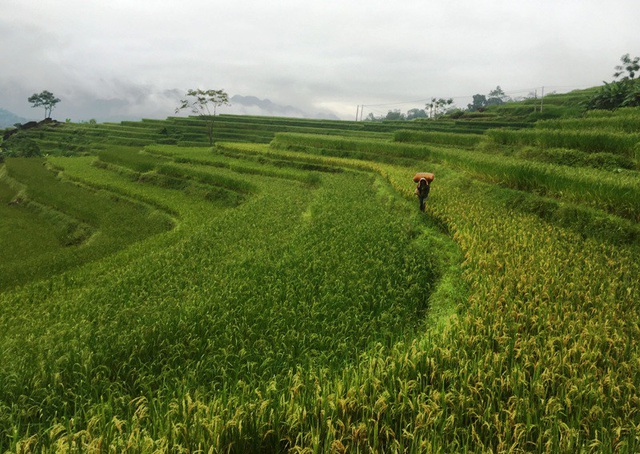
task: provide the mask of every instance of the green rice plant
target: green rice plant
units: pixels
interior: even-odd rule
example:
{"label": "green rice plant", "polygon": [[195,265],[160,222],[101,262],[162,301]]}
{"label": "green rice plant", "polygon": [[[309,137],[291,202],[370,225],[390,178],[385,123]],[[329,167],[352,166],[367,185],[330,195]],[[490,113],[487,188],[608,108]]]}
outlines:
{"label": "green rice plant", "polygon": [[400,143],[352,138],[347,139],[339,137],[332,137],[316,135],[310,135],[287,133],[278,133],[270,145],[276,148],[317,153],[337,157],[371,160],[382,159],[386,157],[395,158],[408,158],[423,159],[432,157],[432,150],[426,147]]}
{"label": "green rice plant", "polygon": [[253,145],[232,143],[219,143],[209,152],[203,152],[202,148],[184,148],[153,146],[145,147],[146,152],[156,155],[173,158],[174,162],[217,167],[229,169],[236,173],[268,176],[308,182],[310,177],[309,171],[316,172],[341,172],[340,168],[305,162],[299,162],[288,159],[275,159],[265,158],[263,154],[251,150]]}
{"label": "green rice plant", "polygon": [[208,169],[201,170],[189,164],[160,164],[157,169],[158,173],[165,176],[181,179],[192,179],[208,185],[217,186],[242,193],[256,192],[257,188],[252,183],[238,179],[234,177],[228,176],[219,171],[212,171]]}
{"label": "green rice plant", "polygon": [[109,149],[98,152],[98,158],[104,162],[126,167],[136,172],[144,173],[152,170],[158,166],[163,161],[163,157],[153,157],[141,153],[137,150],[135,151],[128,149]]}
{"label": "green rice plant", "polygon": [[[80,186],[58,179],[53,171],[46,168],[42,159],[22,158],[7,159],[5,166],[6,177],[18,182],[23,188],[19,196],[20,204],[43,220],[57,240],[55,245],[47,247],[42,255],[35,257],[28,254],[29,248],[25,249],[25,255],[17,257],[21,263],[19,271],[12,272],[11,268],[5,269],[1,279],[5,288],[50,275],[77,265],[102,258],[132,243],[172,228],[173,224],[169,218],[155,210],[131,200],[118,198],[109,193],[92,191]],[[10,223],[8,227],[14,233],[9,238],[19,235]]]}
{"label": "green rice plant", "polygon": [[[168,159],[185,158],[189,163],[170,163],[166,176],[204,185],[210,174],[238,178],[232,166],[278,171],[277,161],[341,168],[343,172],[326,172],[317,186],[259,174],[251,175],[255,189],[243,204],[227,210],[187,193],[129,180],[111,167],[92,167],[88,158],[55,158],[54,163],[87,186],[171,207],[178,216],[176,229],[143,239],[118,252],[40,282],[0,293],[0,451],[74,451],[355,452],[637,452],[640,448],[638,305],[640,290],[637,240],[622,234],[637,232],[637,175],[568,168],[465,150],[279,133],[272,145],[225,143],[213,150],[150,146]],[[412,176],[419,169],[436,173],[425,215],[417,212]],[[588,207],[631,216],[628,221]]]}
{"label": "green rice plant", "polygon": [[581,131],[569,130],[534,129],[528,130],[516,131],[501,129],[486,131],[487,137],[496,144],[503,145],[529,145],[556,148],[571,148],[589,152],[607,152],[633,158],[635,154],[634,148],[640,140],[640,134],[626,134],[585,130]]}
{"label": "green rice plant", "polygon": [[398,162],[398,158],[428,159],[436,163],[444,163],[464,169],[479,178],[515,189],[559,198],[568,202],[584,204],[637,222],[640,218],[640,183],[635,173],[623,174],[606,173],[592,169],[575,169],[533,162],[526,162],[516,158],[486,154],[454,149],[443,149],[407,144],[398,144],[374,141],[354,140],[339,141],[333,138],[290,134],[278,134],[272,143],[273,147],[281,149],[300,150],[326,155],[384,162]]}
{"label": "green rice plant", "polygon": [[38,212],[29,208],[25,200],[21,198],[16,190],[10,186],[4,169],[0,167],[0,219],[0,248],[2,252],[2,260],[0,264],[0,292],[5,291],[19,283],[25,282],[35,275],[43,275],[42,264],[30,259],[58,253],[65,245],[60,243],[65,231],[62,221],[54,225],[50,216],[40,216]]}
{"label": "green rice plant", "polygon": [[[436,168],[442,190],[434,193],[428,210],[445,221],[466,255],[463,279],[469,282],[469,296],[460,299],[459,315],[440,331],[431,331],[414,341],[370,348],[356,363],[336,373],[328,369],[300,368],[286,373],[281,379],[265,378],[257,389],[242,380],[236,391],[225,390],[213,397],[201,391],[132,399],[129,412],[143,417],[127,417],[124,424],[114,423],[113,412],[94,407],[91,429],[79,432],[63,428],[48,442],[93,447],[100,443],[115,446],[127,440],[133,449],[157,449],[161,447],[236,449],[252,452],[279,449],[368,449],[416,452],[447,447],[460,451],[548,449],[554,451],[579,451],[596,445],[605,450],[633,450],[637,448],[635,424],[639,414],[632,409],[638,375],[627,373],[638,354],[637,346],[622,341],[634,332],[634,323],[616,316],[621,307],[630,310],[638,291],[635,249],[601,245],[536,221],[533,216],[511,212],[489,194],[492,186],[470,182],[441,166]],[[383,166],[392,184],[410,194],[407,183],[414,169]],[[605,258],[616,262],[615,281],[609,281],[612,269]],[[591,291],[593,282],[601,283],[600,291]]]}
{"label": "green rice plant", "polygon": [[555,129],[575,131],[580,130],[589,130],[608,131],[622,133],[635,134],[640,133],[640,120],[638,117],[619,115],[620,116],[602,117],[592,117],[558,120],[552,120],[540,121],[536,123],[536,128],[545,129]]}
{"label": "green rice plant", "polygon": [[482,122],[467,120],[455,120],[455,129],[474,129],[479,132],[483,132],[488,129],[499,128],[510,128],[517,129],[528,128],[532,126],[530,122],[504,121],[480,121]]}
{"label": "green rice plant", "polygon": [[[261,182],[261,195],[221,217],[216,217],[179,236],[168,234],[135,246],[105,263],[76,271],[74,281],[89,286],[66,298],[55,315],[65,321],[46,333],[53,314],[43,316],[49,300],[65,290],[65,280],[59,279],[47,297],[34,287],[32,296],[41,295],[26,326],[36,337],[24,347],[38,357],[37,345],[58,345],[45,351],[47,356],[58,360],[50,372],[37,372],[37,364],[17,360],[24,351],[12,342],[13,337],[2,337],[2,344],[22,368],[1,367],[0,375],[14,374],[10,384],[0,391],[3,403],[23,392],[37,399],[45,383],[65,383],[42,406],[37,423],[30,413],[6,415],[0,424],[18,424],[27,433],[43,424],[56,428],[57,421],[73,418],[75,427],[94,428],[112,424],[115,416],[133,426],[124,414],[134,396],[149,392],[150,414],[171,412],[171,397],[182,388],[200,389],[199,396],[226,395],[244,400],[245,382],[257,386],[274,376],[286,378],[290,368],[314,364],[332,369],[358,357],[367,346],[377,341],[388,344],[413,333],[420,324],[434,271],[413,248],[412,237],[407,235],[413,223],[406,206],[385,190],[385,184],[363,174],[334,174],[315,189],[303,191],[285,181],[266,179]],[[37,446],[55,447],[57,442],[88,443],[92,433],[79,439],[64,427],[50,432],[50,439],[38,437]],[[18,328],[19,296],[3,298],[2,327]],[[361,202],[361,195],[372,187],[379,185],[386,209]],[[111,443],[122,432],[105,430],[102,443]],[[64,410],[66,395],[74,395],[75,409]],[[194,437],[207,437],[194,420]],[[164,423],[148,428],[156,436],[161,427],[173,427]],[[89,276],[102,274],[108,268],[110,276],[95,280]],[[152,398],[154,393],[166,394],[167,400]],[[185,441],[191,447],[207,441]],[[157,241],[163,248],[149,249]],[[78,304],[89,297],[91,305]],[[29,381],[35,372],[39,382]],[[92,377],[89,384],[79,376]]]}
{"label": "green rice plant", "polygon": [[594,110],[589,110],[586,114],[587,118],[635,118],[636,120],[640,119],[640,111],[635,107],[627,107],[614,110],[602,110],[598,109]]}
{"label": "green rice plant", "polygon": [[462,147],[473,147],[477,145],[482,138],[481,136],[472,134],[445,133],[435,132],[424,132],[404,130],[394,132],[394,141],[397,142],[424,143],[429,143]]}
{"label": "green rice plant", "polygon": [[501,184],[514,189],[555,197],[574,203],[578,203],[593,207],[638,222],[640,211],[637,201],[637,194],[640,189],[637,178],[633,175],[626,177],[622,174],[609,174],[589,169],[575,169],[550,166],[532,162],[522,163],[512,159],[469,159],[465,164],[472,172],[492,182]]}
{"label": "green rice plant", "polygon": [[545,148],[529,147],[523,147],[514,154],[518,157],[523,159],[573,167],[590,167],[600,169],[612,170],[621,169],[637,169],[636,161],[627,157],[609,153],[586,153],[578,150],[570,149]]}

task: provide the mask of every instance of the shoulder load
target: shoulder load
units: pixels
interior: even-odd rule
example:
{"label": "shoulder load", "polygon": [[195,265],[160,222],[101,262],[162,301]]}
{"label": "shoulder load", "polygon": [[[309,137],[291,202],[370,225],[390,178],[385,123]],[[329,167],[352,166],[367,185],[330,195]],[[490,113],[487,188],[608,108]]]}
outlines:
{"label": "shoulder load", "polygon": [[430,183],[434,180],[434,176],[435,177],[433,173],[423,172],[419,172],[414,175],[413,180],[416,183],[420,181],[420,179],[424,178],[429,183]]}

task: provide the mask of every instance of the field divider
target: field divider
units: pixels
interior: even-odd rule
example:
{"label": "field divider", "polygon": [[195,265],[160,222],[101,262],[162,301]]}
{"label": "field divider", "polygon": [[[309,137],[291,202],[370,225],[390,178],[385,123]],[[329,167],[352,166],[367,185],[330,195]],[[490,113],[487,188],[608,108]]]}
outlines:
{"label": "field divider", "polygon": [[[319,180],[319,176],[311,172],[333,171],[321,166],[308,166],[308,168],[303,168],[300,166],[289,165],[282,160],[278,163],[268,162],[258,162],[254,160],[248,159],[246,155],[229,153],[225,154],[215,147],[211,148],[211,154],[206,157],[200,157],[186,156],[178,151],[174,153],[166,151],[160,151],[155,147],[146,147],[145,152],[151,155],[156,155],[171,158],[174,163],[225,169],[243,175],[251,175],[277,178],[299,182],[305,184],[317,184]],[[243,159],[248,162],[254,162],[259,165],[253,167],[246,165],[242,165],[235,162],[228,162],[220,160],[221,157],[231,158],[237,161]],[[270,164],[276,168],[271,169],[267,168],[264,164]],[[300,170],[297,172],[285,170],[288,168]]]}
{"label": "field divider", "polygon": [[50,223],[61,246],[77,246],[89,240],[98,230],[97,228],[47,204],[33,200],[28,194],[27,187],[13,178],[9,176],[4,166],[0,171],[0,181],[6,184],[10,187],[18,191],[11,204],[15,204],[23,207],[38,217]]}
{"label": "field divider", "polygon": [[[175,224],[180,216],[178,212],[170,207],[161,203],[156,200],[137,194],[133,194],[125,190],[119,188],[113,185],[96,183],[77,176],[70,175],[64,172],[64,168],[50,164],[52,168],[56,169],[63,178],[79,186],[94,190],[102,190],[127,199],[133,202],[144,204],[164,212],[172,218],[172,222]],[[118,165],[95,160],[92,165],[105,170],[117,173],[133,181],[138,181],[140,174],[136,172]]]}

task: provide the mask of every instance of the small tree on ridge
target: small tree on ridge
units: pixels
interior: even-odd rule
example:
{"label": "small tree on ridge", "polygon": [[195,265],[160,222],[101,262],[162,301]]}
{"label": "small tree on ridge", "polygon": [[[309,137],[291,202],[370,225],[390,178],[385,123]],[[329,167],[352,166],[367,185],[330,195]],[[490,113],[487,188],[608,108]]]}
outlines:
{"label": "small tree on ridge", "polygon": [[207,120],[207,130],[209,141],[209,145],[213,145],[213,129],[217,107],[223,105],[229,105],[228,94],[223,90],[211,90],[189,89],[185,95],[185,99],[181,100],[181,104],[175,109],[175,113],[179,113],[181,110],[188,109],[193,113]]}
{"label": "small tree on ridge", "polygon": [[45,119],[50,117],[52,111],[56,104],[60,102],[60,99],[55,97],[51,92],[45,90],[38,94],[34,94],[28,98],[28,102],[32,103],[32,107],[38,107],[43,106],[45,110]]}

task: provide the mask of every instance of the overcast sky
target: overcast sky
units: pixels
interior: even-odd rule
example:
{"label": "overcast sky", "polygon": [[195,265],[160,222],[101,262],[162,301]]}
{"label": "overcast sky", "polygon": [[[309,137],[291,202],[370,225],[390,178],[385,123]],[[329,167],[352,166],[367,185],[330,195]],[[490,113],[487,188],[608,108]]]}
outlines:
{"label": "overcast sky", "polygon": [[[640,55],[640,0],[337,0],[64,0],[0,0],[0,107],[28,118],[39,118],[44,112],[30,107],[28,96],[47,89],[63,100],[53,112],[54,118],[78,121],[91,118],[143,117],[162,118],[171,115],[187,88],[224,89],[231,95],[253,96],[301,109],[308,113],[331,112],[343,119],[354,119],[357,105],[366,104],[365,113],[383,114],[392,109],[421,108],[430,97],[453,97],[456,105],[464,108],[474,93],[486,94],[499,84],[506,93],[522,97],[534,89],[563,92],[610,81],[622,54]],[[232,114],[233,107],[219,110]]]}

